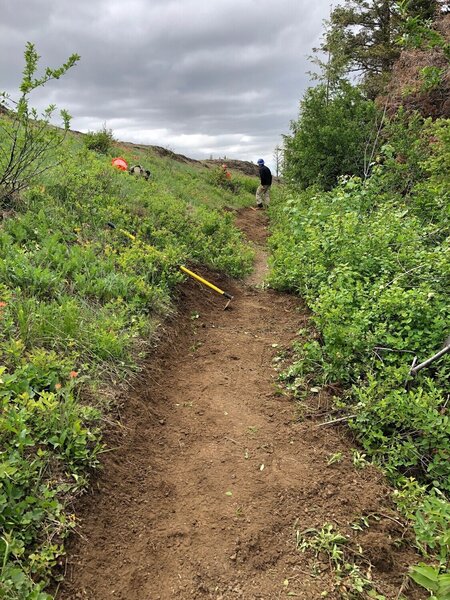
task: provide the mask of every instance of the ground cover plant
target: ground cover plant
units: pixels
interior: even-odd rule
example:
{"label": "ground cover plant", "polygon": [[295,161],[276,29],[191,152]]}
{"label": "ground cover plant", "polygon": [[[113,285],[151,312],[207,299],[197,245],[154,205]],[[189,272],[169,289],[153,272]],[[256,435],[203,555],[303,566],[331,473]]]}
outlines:
{"label": "ground cover plant", "polygon": [[[250,271],[254,255],[232,223],[232,215],[215,208],[244,205],[254,201],[249,191],[227,191],[212,183],[204,166],[178,164],[173,160],[161,158],[150,150],[118,145],[109,139],[109,153],[150,168],[154,177],[149,182],[112,168],[110,156],[103,155],[96,146],[91,151],[80,136],[70,135],[58,144],[57,161],[53,146],[47,144],[41,159],[54,168],[41,170],[38,156],[31,178],[27,172],[12,193],[6,185],[0,229],[0,599],[45,600],[51,597],[45,591],[52,567],[59,562],[64,551],[64,539],[77,523],[69,508],[71,499],[86,487],[90,471],[98,466],[102,448],[101,435],[109,395],[103,390],[126,380],[143,362],[157,324],[171,311],[176,287],[185,278],[178,267],[185,263],[198,270],[204,266],[238,277]],[[9,132],[14,115],[2,116],[2,132]],[[3,155],[7,154],[10,137],[4,134],[0,140]]]}
{"label": "ground cover plant", "polygon": [[271,284],[278,289],[294,291],[305,298],[313,314],[313,339],[296,345],[296,359],[284,376],[291,388],[301,393],[312,385],[345,384],[347,392],[337,403],[343,414],[351,415],[350,424],[365,452],[385,470],[398,487],[395,497],[400,508],[413,522],[418,546],[425,556],[434,558],[442,572],[449,567],[450,531],[448,518],[450,487],[450,420],[448,414],[450,367],[447,355],[413,378],[409,374],[414,355],[421,360],[436,353],[443,345],[449,333],[450,311],[448,300],[450,289],[450,213],[449,209],[450,125],[449,120],[425,121],[418,116],[399,113],[384,128],[381,146],[375,157],[371,175],[365,181],[357,177],[344,177],[335,188],[328,192],[312,187],[300,193],[288,188],[273,204],[272,263]]}

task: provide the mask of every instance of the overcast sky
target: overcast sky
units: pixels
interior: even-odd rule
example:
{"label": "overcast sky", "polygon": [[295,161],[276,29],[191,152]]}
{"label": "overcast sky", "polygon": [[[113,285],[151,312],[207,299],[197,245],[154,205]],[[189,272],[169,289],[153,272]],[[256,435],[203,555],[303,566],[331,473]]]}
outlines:
{"label": "overcast sky", "polygon": [[32,105],[40,107],[51,102],[69,111],[72,116],[72,128],[82,131],[99,130],[105,122],[118,139],[163,146],[195,158],[226,157],[255,161],[261,156],[270,163],[274,148],[281,140],[281,133],[288,133],[290,120],[298,115],[298,102],[309,82],[310,65],[307,57],[320,40],[323,19],[328,16],[331,2],[327,0],[177,0],[0,0],[0,89],[16,95],[23,68],[23,53],[27,40],[35,43],[43,67],[58,67],[73,52],[81,55],[81,61],[59,81],[49,83],[40,94],[32,95]]}

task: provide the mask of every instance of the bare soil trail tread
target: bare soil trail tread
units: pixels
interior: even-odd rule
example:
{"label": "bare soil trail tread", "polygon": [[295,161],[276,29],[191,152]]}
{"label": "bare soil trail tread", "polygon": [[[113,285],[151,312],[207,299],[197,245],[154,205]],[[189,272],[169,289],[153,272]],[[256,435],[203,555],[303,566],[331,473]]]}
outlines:
{"label": "bare soil trail tread", "polygon": [[[315,578],[311,573],[313,557],[295,551],[295,521],[300,530],[333,522],[349,533],[348,523],[364,514],[391,512],[390,490],[379,472],[372,468],[356,470],[349,457],[351,446],[344,429],[316,428],[314,421],[296,422],[293,400],[277,392],[273,358],[293,340],[309,317],[298,299],[258,287],[254,278],[243,284],[221,280],[235,297],[229,310],[223,311],[223,299],[191,280],[183,288],[179,312],[149,367],[148,376],[122,405],[120,426],[110,433],[109,445],[116,449],[104,455],[104,466],[94,490],[82,501],[80,533],[70,544],[66,581],[58,596],[59,600],[83,600],[254,599],[272,600],[294,595],[306,599],[320,598],[323,590],[332,588],[331,572]],[[416,560],[412,550],[396,548],[394,541],[403,532],[393,520],[382,520],[359,539],[366,544],[375,568],[373,575],[388,598],[396,598],[407,564]],[[260,245],[258,279],[262,278],[266,215],[247,209],[238,215],[238,224]],[[328,456],[341,450],[345,460],[327,467]],[[327,598],[339,598],[334,591]]]}

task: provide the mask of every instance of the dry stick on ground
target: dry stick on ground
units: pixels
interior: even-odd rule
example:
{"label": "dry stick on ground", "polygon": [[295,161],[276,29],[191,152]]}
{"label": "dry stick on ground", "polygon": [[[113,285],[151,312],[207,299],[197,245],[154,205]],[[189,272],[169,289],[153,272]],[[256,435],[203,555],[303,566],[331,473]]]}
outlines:
{"label": "dry stick on ground", "polygon": [[355,415],[350,415],[343,417],[317,425],[316,427],[321,427],[335,424],[341,422],[347,421],[353,418],[355,418],[357,417],[356,413]]}
{"label": "dry stick on ground", "polygon": [[316,412],[311,412],[303,414],[303,419],[309,419],[318,418],[342,412],[343,408],[337,408],[339,409],[328,410],[322,411],[320,413],[318,408]]}
{"label": "dry stick on ground", "polygon": [[403,593],[409,586],[410,582],[409,577],[408,575],[405,575],[404,579],[400,587],[400,588],[396,597],[396,600],[399,600]]}
{"label": "dry stick on ground", "polygon": [[239,445],[239,443],[233,439],[229,437],[225,436],[224,439],[230,441],[235,444],[238,445]]}

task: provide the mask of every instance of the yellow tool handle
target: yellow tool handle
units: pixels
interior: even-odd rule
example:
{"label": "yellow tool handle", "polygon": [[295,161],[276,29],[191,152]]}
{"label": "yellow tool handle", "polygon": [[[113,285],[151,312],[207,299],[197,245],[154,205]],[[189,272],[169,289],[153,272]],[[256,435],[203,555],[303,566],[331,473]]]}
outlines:
{"label": "yellow tool handle", "polygon": [[119,229],[120,232],[124,235],[130,239],[134,241],[136,240],[136,236],[133,235],[129,232],[123,229]]}
{"label": "yellow tool handle", "polygon": [[181,270],[200,282],[209,287],[215,291],[229,299],[230,299],[234,298],[229,294],[203,278],[190,270],[183,266],[179,266]]}
{"label": "yellow tool handle", "polygon": [[[187,274],[225,297],[230,300],[232,300],[233,296],[226,292],[222,290],[216,286],[192,271],[183,266],[180,265],[180,269]],[[125,236],[129,238],[130,240],[134,241],[138,238],[126,230],[119,228],[118,230]],[[146,247],[153,250],[160,252],[155,248],[147,244],[146,243]],[[112,223],[108,223],[108,226],[115,230],[116,226]]]}

